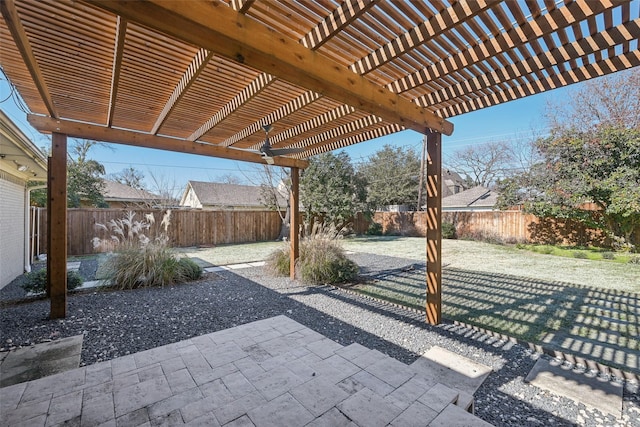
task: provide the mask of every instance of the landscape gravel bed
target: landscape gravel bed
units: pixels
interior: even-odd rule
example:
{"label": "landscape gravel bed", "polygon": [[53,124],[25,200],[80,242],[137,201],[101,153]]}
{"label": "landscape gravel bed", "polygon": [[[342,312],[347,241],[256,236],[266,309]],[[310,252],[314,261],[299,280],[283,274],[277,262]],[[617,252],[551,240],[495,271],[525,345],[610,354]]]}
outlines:
{"label": "landscape gravel bed", "polygon": [[[45,300],[16,305],[4,305],[0,311],[1,346],[6,349],[80,334],[84,335],[81,365],[90,364],[246,323],[282,314],[344,345],[357,342],[367,347],[381,351],[405,363],[410,363],[435,344],[492,367],[494,371],[476,394],[476,414],[494,425],[533,426],[553,425],[618,426],[640,426],[640,397],[637,384],[625,383],[623,419],[617,419],[527,384],[522,381],[539,356],[524,347],[503,341],[448,323],[433,327],[426,324],[422,315],[327,286],[307,287],[296,281],[268,276],[262,267],[209,274],[198,282],[163,288],[143,289],[131,291],[96,291],[70,295],[68,299],[68,318],[48,321],[49,301]],[[354,253],[353,258],[367,271],[383,268],[411,268],[412,260]]]}

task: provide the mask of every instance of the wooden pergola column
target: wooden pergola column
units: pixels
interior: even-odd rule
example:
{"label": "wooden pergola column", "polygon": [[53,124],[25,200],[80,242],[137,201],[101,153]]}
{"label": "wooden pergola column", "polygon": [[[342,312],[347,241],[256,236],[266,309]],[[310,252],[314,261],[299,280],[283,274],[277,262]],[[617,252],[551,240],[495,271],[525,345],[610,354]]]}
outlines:
{"label": "wooden pergola column", "polygon": [[441,225],[442,221],[441,207],[442,197],[442,158],[441,133],[434,132],[427,135],[427,230],[426,234],[427,240],[427,275],[426,310],[427,322],[433,325],[441,324],[442,316],[441,304],[442,274],[441,247],[442,239]]}
{"label": "wooden pergola column", "polygon": [[67,250],[67,134],[52,133],[52,154],[49,160],[48,177],[48,245],[47,264],[48,272],[47,287],[50,300],[50,319],[66,318],[67,298],[67,270],[66,266]]}
{"label": "wooden pergola column", "polygon": [[290,277],[293,281],[295,278],[295,265],[299,255],[299,225],[300,220],[299,213],[299,169],[295,167],[291,167],[291,182],[290,207],[291,211],[290,222],[290,243],[291,247],[290,254]]}

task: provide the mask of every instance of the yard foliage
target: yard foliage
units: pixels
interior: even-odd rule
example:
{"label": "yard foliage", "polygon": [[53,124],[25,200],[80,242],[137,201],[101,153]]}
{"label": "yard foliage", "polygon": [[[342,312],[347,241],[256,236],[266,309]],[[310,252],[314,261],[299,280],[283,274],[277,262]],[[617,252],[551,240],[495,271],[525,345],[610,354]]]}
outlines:
{"label": "yard foliage", "polygon": [[107,246],[113,251],[107,259],[105,267],[107,279],[112,285],[120,289],[131,289],[140,287],[165,286],[197,279],[202,276],[202,268],[189,259],[179,258],[169,244],[168,229],[170,225],[171,210],[167,211],[158,225],[153,214],[147,214],[143,220],[135,220],[135,213],[128,211],[123,218],[110,221],[106,224],[95,224],[107,237],[93,239],[94,247]]}

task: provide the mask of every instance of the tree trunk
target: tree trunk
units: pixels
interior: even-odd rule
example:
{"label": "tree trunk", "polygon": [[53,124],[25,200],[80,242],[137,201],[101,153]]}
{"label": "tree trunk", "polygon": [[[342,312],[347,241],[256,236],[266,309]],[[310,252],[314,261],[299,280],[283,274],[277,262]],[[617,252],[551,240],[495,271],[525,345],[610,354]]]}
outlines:
{"label": "tree trunk", "polygon": [[283,241],[288,239],[290,234],[290,214],[291,216],[290,208],[290,204],[289,202],[287,203],[286,212],[283,218],[281,215],[282,222],[281,227],[281,229],[277,239],[279,241]]}

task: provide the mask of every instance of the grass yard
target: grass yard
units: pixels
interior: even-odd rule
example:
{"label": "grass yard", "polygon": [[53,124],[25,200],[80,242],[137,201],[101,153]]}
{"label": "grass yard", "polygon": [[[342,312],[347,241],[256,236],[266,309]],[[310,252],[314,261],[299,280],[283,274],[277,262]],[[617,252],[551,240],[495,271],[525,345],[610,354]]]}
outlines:
{"label": "grass yard", "polygon": [[[443,278],[443,313],[446,318],[472,324],[524,340],[578,355],[610,365],[640,371],[640,265],[609,260],[556,256],[510,246],[503,246],[463,240],[444,240],[442,250],[444,271]],[[388,236],[372,236],[343,239],[343,247],[348,251],[393,256],[416,261],[412,268],[376,271],[351,289],[364,294],[422,310],[425,303],[425,239]],[[182,249],[184,253],[217,265],[264,260],[270,252],[281,247],[283,242],[266,242],[257,244],[229,245],[198,249]]]}

